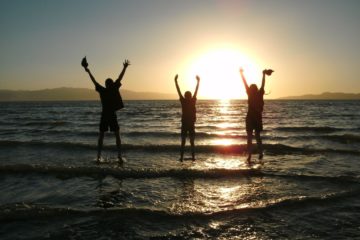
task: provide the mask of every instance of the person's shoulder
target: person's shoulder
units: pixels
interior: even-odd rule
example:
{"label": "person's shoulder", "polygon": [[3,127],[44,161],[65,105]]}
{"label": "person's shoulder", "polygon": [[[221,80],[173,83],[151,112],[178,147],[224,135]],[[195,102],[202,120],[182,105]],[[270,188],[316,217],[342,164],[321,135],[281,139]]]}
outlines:
{"label": "person's shoulder", "polygon": [[104,87],[99,84],[97,84],[95,88],[97,90],[95,91],[102,92],[106,89]]}
{"label": "person's shoulder", "polygon": [[120,81],[116,81],[114,84],[114,87],[119,88],[122,86],[121,82]]}

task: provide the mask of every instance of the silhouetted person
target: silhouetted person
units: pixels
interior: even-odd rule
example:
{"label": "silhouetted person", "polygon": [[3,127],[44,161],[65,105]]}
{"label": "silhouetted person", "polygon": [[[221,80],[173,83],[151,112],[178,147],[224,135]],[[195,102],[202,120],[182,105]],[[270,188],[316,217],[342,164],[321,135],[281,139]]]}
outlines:
{"label": "silhouetted person", "polygon": [[258,147],[260,161],[263,157],[263,151],[262,142],[261,138],[260,133],[263,129],[262,119],[262,115],[264,103],[264,98],[263,100],[264,93],[265,79],[265,75],[271,75],[274,70],[268,69],[263,70],[262,84],[259,90],[256,84],[251,84],[249,88],[243,73],[243,69],[241,67],[240,72],[241,76],[246,89],[246,92],[248,96],[248,110],[246,118],[247,145],[248,156],[247,160],[249,164],[251,160],[252,148],[252,143],[253,131],[255,131],[255,135]]}
{"label": "silhouetted person", "polygon": [[181,144],[180,161],[183,161],[184,149],[185,144],[187,135],[189,134],[192,156],[192,160],[195,160],[195,149],[194,145],[195,135],[196,109],[196,102],[197,98],[196,98],[199,86],[200,79],[199,76],[196,76],[197,83],[195,91],[193,97],[190,91],[186,91],[183,97],[181,92],[177,80],[179,75],[175,75],[175,81],[176,87],[180,100],[182,108],[181,129]]}
{"label": "silhouetted person", "polygon": [[121,86],[121,81],[124,75],[127,68],[130,64],[129,60],[125,60],[123,64],[123,68],[118,78],[114,82],[111,78],[106,79],[105,83],[105,87],[101,86],[95,79],[88,68],[88,64],[85,57],[82,61],[82,65],[90,77],[95,86],[96,91],[99,93],[102,105],[102,109],[101,118],[99,126],[98,151],[97,157],[97,161],[100,161],[104,135],[104,133],[109,130],[115,134],[118,153],[118,161],[123,162],[121,150],[121,141],[119,131],[119,127],[117,119],[116,111],[124,107],[122,99],[119,90]]}

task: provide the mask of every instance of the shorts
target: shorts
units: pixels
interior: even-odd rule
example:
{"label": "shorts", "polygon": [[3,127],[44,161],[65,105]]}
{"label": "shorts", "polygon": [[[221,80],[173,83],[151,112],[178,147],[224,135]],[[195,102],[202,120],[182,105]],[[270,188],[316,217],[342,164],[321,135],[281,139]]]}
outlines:
{"label": "shorts", "polygon": [[110,131],[114,132],[119,130],[119,126],[117,121],[117,117],[115,112],[111,112],[113,113],[102,113],[101,116],[101,120],[99,126],[99,131],[102,132],[107,132],[110,128]]}
{"label": "shorts", "polygon": [[262,116],[262,114],[250,114],[248,113],[246,117],[246,131],[249,132],[253,132],[254,129],[257,132],[263,131]]}
{"label": "shorts", "polygon": [[185,123],[183,122],[181,126],[181,135],[182,137],[186,137],[188,133],[190,138],[194,138],[195,136],[195,123]]}

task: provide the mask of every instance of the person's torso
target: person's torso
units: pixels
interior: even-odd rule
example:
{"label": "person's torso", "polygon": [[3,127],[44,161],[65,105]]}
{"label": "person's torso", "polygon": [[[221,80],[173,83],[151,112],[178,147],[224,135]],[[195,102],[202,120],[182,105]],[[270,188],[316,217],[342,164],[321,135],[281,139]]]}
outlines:
{"label": "person's torso", "polygon": [[196,98],[192,98],[188,100],[187,100],[183,98],[179,101],[181,101],[182,109],[182,122],[186,122],[193,123],[196,121]]}
{"label": "person's torso", "polygon": [[122,108],[123,108],[123,104],[121,96],[119,92],[119,88],[115,87],[107,88],[102,87],[102,88],[96,90],[99,92],[102,105],[102,111],[105,112],[113,112]]}
{"label": "person's torso", "polygon": [[263,91],[259,91],[253,94],[248,95],[248,113],[251,114],[261,114],[263,111],[264,102],[263,97]]}

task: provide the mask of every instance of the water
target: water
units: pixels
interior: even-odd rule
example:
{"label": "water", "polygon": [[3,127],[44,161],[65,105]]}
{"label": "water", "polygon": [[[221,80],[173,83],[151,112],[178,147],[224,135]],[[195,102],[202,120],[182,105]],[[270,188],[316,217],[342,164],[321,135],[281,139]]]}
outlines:
{"label": "water", "polygon": [[[248,167],[245,162],[246,136],[244,122],[246,111],[246,101],[197,101],[198,119],[196,126],[196,161],[179,162],[180,128],[180,103],[176,101],[127,101],[125,109],[118,112],[118,116],[126,163],[122,166],[114,162],[117,156],[114,136],[110,133],[105,135],[103,155],[107,162],[99,165],[95,163],[100,107],[100,102],[44,102],[0,103],[0,189],[0,239],[147,239],[151,238],[174,239],[207,238],[222,239],[360,239],[360,101],[269,101],[265,103],[263,140],[265,151],[263,164]],[[186,158],[191,156],[187,147]]]}

